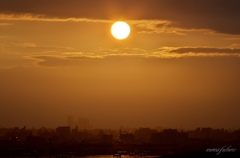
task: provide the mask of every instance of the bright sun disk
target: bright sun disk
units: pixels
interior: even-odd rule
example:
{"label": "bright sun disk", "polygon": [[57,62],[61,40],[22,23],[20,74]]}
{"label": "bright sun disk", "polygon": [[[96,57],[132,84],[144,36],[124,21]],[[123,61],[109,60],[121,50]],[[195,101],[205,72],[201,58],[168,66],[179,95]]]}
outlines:
{"label": "bright sun disk", "polygon": [[122,40],[128,37],[130,33],[130,27],[126,22],[120,21],[118,21],[114,23],[111,28],[111,32],[113,36],[114,37],[119,40]]}

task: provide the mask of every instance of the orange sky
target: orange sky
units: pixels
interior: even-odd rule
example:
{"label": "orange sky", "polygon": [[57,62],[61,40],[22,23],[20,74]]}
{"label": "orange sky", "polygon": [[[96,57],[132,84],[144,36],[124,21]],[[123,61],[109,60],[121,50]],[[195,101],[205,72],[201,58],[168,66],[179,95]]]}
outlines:
{"label": "orange sky", "polygon": [[[239,127],[240,96],[240,2],[236,0],[178,0],[130,0],[43,0],[39,1],[29,0],[16,1],[12,0],[0,0],[0,121],[0,127],[25,126],[33,127],[66,125],[66,115],[89,118],[93,127],[117,127],[121,126],[138,127],[153,127],[157,126],[170,127],[189,127],[193,128],[201,126],[222,127]],[[126,21],[131,26],[131,34],[127,39],[120,41],[113,38],[110,32],[111,25],[118,20]]]}

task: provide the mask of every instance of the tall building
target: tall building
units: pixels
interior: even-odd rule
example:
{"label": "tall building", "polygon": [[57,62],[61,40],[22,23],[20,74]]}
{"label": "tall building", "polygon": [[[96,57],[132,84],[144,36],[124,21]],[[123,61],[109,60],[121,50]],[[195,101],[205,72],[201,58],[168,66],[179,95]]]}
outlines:
{"label": "tall building", "polygon": [[73,116],[68,116],[67,119],[67,126],[71,127],[69,128],[72,129],[74,128],[74,123]]}
{"label": "tall building", "polygon": [[79,129],[80,130],[91,129],[92,127],[89,122],[89,119],[80,117],[77,122],[74,121],[74,117],[70,115],[68,116],[67,117],[67,126],[69,126],[72,131],[73,128],[74,130],[76,126],[78,127],[77,130]]}
{"label": "tall building", "polygon": [[84,118],[79,118],[79,120],[76,124],[76,127],[77,125],[79,129],[89,129],[90,128],[89,121],[88,119]]}

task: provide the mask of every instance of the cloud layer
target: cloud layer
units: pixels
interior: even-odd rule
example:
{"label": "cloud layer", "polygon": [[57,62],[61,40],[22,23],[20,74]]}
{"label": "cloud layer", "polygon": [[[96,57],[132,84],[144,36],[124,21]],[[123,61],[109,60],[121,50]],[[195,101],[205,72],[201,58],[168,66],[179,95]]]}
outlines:
{"label": "cloud layer", "polygon": [[89,66],[93,64],[102,65],[106,65],[110,63],[120,63],[121,66],[124,62],[126,65],[140,63],[148,62],[147,63],[154,61],[158,62],[163,61],[163,59],[191,58],[196,57],[203,57],[207,58],[212,57],[240,57],[240,49],[223,48],[205,47],[163,47],[158,49],[150,51],[142,50],[144,49],[132,48],[106,49],[99,49],[94,53],[70,52],[52,55],[44,55],[34,54],[23,57],[26,59],[34,60],[36,64],[40,66],[53,67],[75,67],[84,66],[88,65]]}
{"label": "cloud layer", "polygon": [[219,33],[234,34],[240,34],[240,1],[236,0],[178,0],[180,1],[172,0],[130,0],[132,1],[124,0],[101,0],[103,1],[95,0],[44,0],[40,1],[30,0],[23,0],[19,1],[9,0],[8,1],[0,0],[0,13],[6,15],[20,15],[29,14],[54,18],[78,18],[110,20],[124,19],[131,20],[165,20],[173,22],[171,26],[187,29],[209,29]]}

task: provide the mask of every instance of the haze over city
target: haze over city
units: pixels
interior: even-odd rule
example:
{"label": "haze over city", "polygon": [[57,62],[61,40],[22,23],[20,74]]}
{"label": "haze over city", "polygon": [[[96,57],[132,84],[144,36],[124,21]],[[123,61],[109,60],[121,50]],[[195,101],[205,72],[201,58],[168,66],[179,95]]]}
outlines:
{"label": "haze over city", "polygon": [[[240,120],[239,116],[240,102],[240,1],[236,0],[116,0],[23,0],[19,1],[9,0],[0,0],[0,119],[0,127],[56,127],[60,125],[67,125],[66,120],[67,116],[88,118],[94,128],[145,127],[190,128],[194,129],[198,127],[227,128],[240,128]],[[111,33],[111,28],[115,21],[125,21],[131,29],[130,34],[124,40],[115,39]]]}

